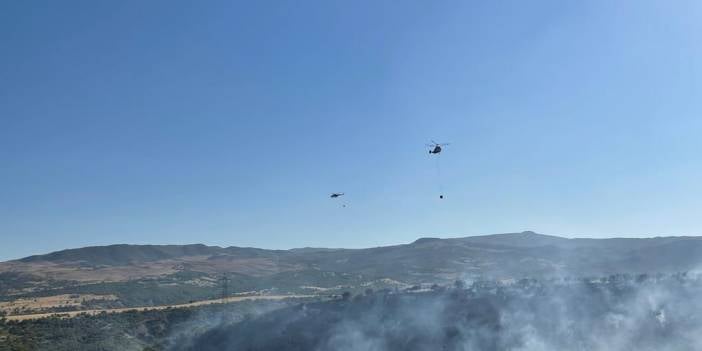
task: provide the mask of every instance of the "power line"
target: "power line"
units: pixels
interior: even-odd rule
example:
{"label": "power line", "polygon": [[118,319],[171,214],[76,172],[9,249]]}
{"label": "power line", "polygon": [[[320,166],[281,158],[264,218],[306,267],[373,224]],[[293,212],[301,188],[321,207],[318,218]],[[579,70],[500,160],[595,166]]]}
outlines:
{"label": "power line", "polygon": [[221,279],[221,288],[222,286],[221,296],[222,302],[225,303],[227,298],[229,297],[229,279],[227,275],[227,273],[223,273],[223,275]]}

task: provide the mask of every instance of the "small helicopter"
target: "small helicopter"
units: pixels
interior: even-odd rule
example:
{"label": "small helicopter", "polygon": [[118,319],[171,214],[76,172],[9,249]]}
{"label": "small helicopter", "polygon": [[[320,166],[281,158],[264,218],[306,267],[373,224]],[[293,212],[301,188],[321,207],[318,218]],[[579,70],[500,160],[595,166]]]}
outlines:
{"label": "small helicopter", "polygon": [[436,143],[435,141],[431,140],[432,144],[426,144],[426,146],[430,147],[429,154],[437,154],[441,153],[442,149],[442,146],[446,146],[451,144],[449,143]]}
{"label": "small helicopter", "polygon": [[344,193],[332,193],[330,196],[330,198],[337,198],[344,195]]}

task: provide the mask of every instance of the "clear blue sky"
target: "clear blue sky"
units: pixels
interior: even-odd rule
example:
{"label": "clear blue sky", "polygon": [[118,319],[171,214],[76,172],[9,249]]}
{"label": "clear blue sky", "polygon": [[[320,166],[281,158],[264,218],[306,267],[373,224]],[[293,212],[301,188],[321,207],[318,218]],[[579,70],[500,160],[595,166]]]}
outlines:
{"label": "clear blue sky", "polygon": [[[0,260],[66,248],[117,243],[194,243],[281,248],[309,246],[362,247],[408,242],[422,236],[458,236],[527,230],[566,236],[700,235],[702,203],[702,4],[698,1],[321,1],[3,1],[0,5]],[[423,145],[430,139],[453,142],[441,157],[445,200],[439,200],[435,166]],[[327,196],[334,191],[346,191],[346,209]]]}

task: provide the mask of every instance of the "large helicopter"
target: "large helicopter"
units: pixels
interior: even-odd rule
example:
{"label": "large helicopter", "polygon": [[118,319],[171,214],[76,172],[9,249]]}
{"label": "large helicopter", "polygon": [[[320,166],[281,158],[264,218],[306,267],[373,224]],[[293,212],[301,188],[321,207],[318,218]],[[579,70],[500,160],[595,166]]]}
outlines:
{"label": "large helicopter", "polygon": [[[429,150],[429,154],[439,155],[442,151],[443,146],[451,145],[448,143],[438,143],[431,139],[431,144],[426,144],[426,146],[430,148]],[[438,182],[439,186],[440,193],[439,198],[442,199],[444,198],[443,192],[443,188],[441,178],[441,174],[439,158],[438,156],[434,158],[436,162],[436,168],[437,172],[436,181]]]}
{"label": "large helicopter", "polygon": [[451,144],[449,143],[436,143],[435,141],[431,140],[432,143],[430,144],[426,144],[426,146],[430,147],[429,154],[437,154],[441,153],[442,149],[442,146],[446,146]]}
{"label": "large helicopter", "polygon": [[337,198],[344,195],[344,193],[332,193],[330,196],[330,198]]}

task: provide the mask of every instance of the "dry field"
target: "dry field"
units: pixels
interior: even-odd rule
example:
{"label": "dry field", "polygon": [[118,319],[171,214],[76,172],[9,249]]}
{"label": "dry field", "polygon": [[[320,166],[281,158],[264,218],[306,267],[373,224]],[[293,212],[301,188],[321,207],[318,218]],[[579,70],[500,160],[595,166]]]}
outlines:
{"label": "dry field", "polygon": [[43,297],[18,299],[13,301],[4,302],[0,302],[0,311],[8,314],[12,314],[14,310],[22,311],[23,314],[52,308],[71,307],[80,307],[84,302],[96,300],[108,300],[112,301],[118,298],[114,295],[73,294],[62,294],[64,295],[59,295]]}
{"label": "dry field", "polygon": [[180,308],[200,306],[214,304],[228,303],[252,300],[280,300],[290,298],[308,298],[315,297],[315,295],[258,295],[254,296],[235,296],[224,299],[203,300],[185,304],[180,304],[156,306],[107,309],[100,309],[77,311],[47,313],[43,313],[16,315],[7,316],[6,320],[17,321],[45,318],[55,316],[66,318],[70,318],[82,314],[96,315],[102,313],[120,313],[130,311],[161,310],[171,308]]}

